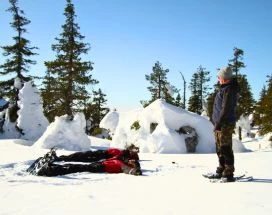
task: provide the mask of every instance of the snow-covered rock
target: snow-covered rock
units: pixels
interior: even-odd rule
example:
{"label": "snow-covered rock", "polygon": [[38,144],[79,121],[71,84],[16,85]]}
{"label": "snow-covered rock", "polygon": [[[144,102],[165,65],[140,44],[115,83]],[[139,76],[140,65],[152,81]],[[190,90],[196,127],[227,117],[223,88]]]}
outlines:
{"label": "snow-covered rock", "polygon": [[[187,153],[185,141],[185,135],[178,133],[179,129],[184,126],[189,126],[195,129],[198,136],[198,144],[196,147],[196,153],[210,153],[215,152],[215,147],[213,133],[213,125],[208,120],[203,117],[169,104],[160,99],[155,101],[145,108],[142,108],[127,112],[120,113],[118,119],[118,124],[115,129],[114,135],[112,140],[111,147],[124,148],[132,143],[140,147],[140,152],[165,153]],[[110,125],[112,118],[114,118],[116,124],[117,114],[115,117],[110,117],[106,115],[101,126],[106,125]],[[155,130],[151,129],[151,124],[156,126]],[[135,126],[138,122],[139,126]]]}
{"label": "snow-covered rock", "polygon": [[49,125],[43,135],[37,141],[34,145],[34,147],[47,148],[47,149],[55,147],[67,150],[76,151],[82,151],[90,149],[91,143],[88,137],[85,132],[86,121],[83,113],[77,113],[72,121],[67,119],[66,115],[60,117],[56,117],[54,122]]}

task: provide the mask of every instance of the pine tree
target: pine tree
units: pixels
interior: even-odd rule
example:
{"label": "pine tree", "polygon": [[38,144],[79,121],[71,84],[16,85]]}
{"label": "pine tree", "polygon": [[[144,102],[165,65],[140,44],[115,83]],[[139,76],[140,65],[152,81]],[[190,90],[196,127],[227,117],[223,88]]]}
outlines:
{"label": "pine tree", "polygon": [[53,122],[55,117],[56,116],[60,116],[65,114],[65,111],[61,96],[59,83],[56,78],[52,77],[52,74],[48,71],[46,71],[46,74],[43,81],[43,89],[41,89],[41,95],[43,99],[43,105],[44,113],[47,118],[49,122]]}
{"label": "pine tree", "polygon": [[13,45],[5,46],[0,47],[4,50],[3,55],[7,58],[6,62],[2,65],[0,65],[0,75],[4,76],[8,76],[8,80],[0,81],[0,85],[2,96],[9,98],[13,106],[9,112],[11,121],[15,122],[18,117],[17,112],[19,108],[17,103],[18,99],[19,90],[23,87],[23,83],[31,80],[32,76],[26,76],[25,73],[29,72],[30,65],[36,64],[36,61],[30,59],[33,56],[37,54],[32,51],[38,48],[30,46],[30,41],[23,37],[23,34],[27,32],[25,26],[31,22],[24,16],[24,11],[20,9],[17,5],[17,0],[9,0],[11,6],[7,11],[11,12],[13,16],[13,20],[10,24],[17,34],[13,37],[14,43]]}
{"label": "pine tree", "polygon": [[255,103],[251,90],[251,88],[247,80],[246,75],[242,75],[238,74],[237,78],[239,85],[240,88],[239,99],[236,112],[237,114],[238,119],[241,115],[248,116],[253,112]]}
{"label": "pine tree", "polygon": [[[220,86],[219,82],[217,82],[213,87],[213,92],[209,93],[208,97],[207,98],[207,104],[208,108],[207,113],[209,118],[212,119],[213,108],[214,102],[216,95],[219,90]],[[217,68],[217,74],[219,70],[221,70]]]}
{"label": "pine tree", "polygon": [[266,85],[265,87],[264,85],[260,93],[259,100],[256,104],[256,107],[254,111],[254,121],[253,119],[254,124],[260,126],[260,128],[263,124],[263,116],[265,112],[265,105],[264,103],[265,97],[267,93]]}
{"label": "pine tree", "polygon": [[184,105],[181,100],[182,100],[181,97],[180,93],[178,91],[178,95],[176,97],[174,105],[178,107],[180,107],[184,108]]}
{"label": "pine tree", "polygon": [[146,80],[150,82],[151,86],[147,87],[151,94],[151,99],[148,101],[141,101],[141,102],[144,107],[148,105],[154,101],[158,99],[163,99],[167,102],[171,104],[174,104],[175,100],[172,94],[176,93],[177,89],[168,82],[167,77],[167,73],[170,71],[167,69],[163,69],[160,62],[158,61],[157,61],[152,69],[153,72],[149,75],[145,75]]}
{"label": "pine tree", "polygon": [[196,73],[194,73],[192,77],[191,81],[189,85],[189,87],[191,91],[191,95],[188,101],[188,110],[192,112],[194,112],[200,114],[201,112],[201,102],[198,96],[198,74]]}
{"label": "pine tree", "polygon": [[[245,115],[243,116],[247,116],[253,112],[253,110],[255,102],[252,95],[251,88],[247,80],[246,75],[241,75],[240,73],[240,69],[245,67],[245,65],[242,61],[243,59],[244,51],[241,49],[235,47],[233,50],[234,52],[234,56],[233,58],[229,60],[229,65],[233,70],[235,73],[238,82],[240,87],[240,94],[238,103],[237,108],[237,120],[239,120],[240,116]],[[241,129],[239,126],[239,139],[242,140]]]}
{"label": "pine tree", "polygon": [[93,101],[85,106],[86,107],[84,111],[86,119],[91,119],[92,123],[91,127],[89,131],[86,132],[89,134],[93,134],[94,130],[99,127],[100,122],[109,111],[109,109],[110,108],[106,107],[107,100],[106,98],[106,94],[104,94],[100,88],[96,91],[93,91]]}
{"label": "pine tree", "polygon": [[260,122],[261,122],[259,127],[260,134],[266,134],[270,132],[272,132],[272,92],[272,75],[268,76],[267,75],[268,81],[267,79],[268,87],[259,104],[260,104]]}
{"label": "pine tree", "polygon": [[210,88],[207,84],[210,80],[209,71],[205,71],[207,70],[201,66],[199,66],[196,73],[194,73],[190,83],[189,87],[191,90],[191,96],[189,99],[188,106],[189,104],[188,110],[199,114],[203,111],[203,101],[207,98]]}
{"label": "pine tree", "polygon": [[[54,97],[51,102],[45,101],[45,104],[50,104],[55,101],[57,103],[54,112],[55,114],[64,113],[68,115],[72,120],[74,112],[82,111],[82,107],[84,103],[90,96],[86,88],[87,85],[99,83],[98,81],[92,78],[90,72],[93,69],[91,61],[82,61],[81,56],[83,54],[87,54],[89,50],[89,44],[83,42],[84,37],[79,32],[79,27],[75,20],[76,17],[74,7],[71,0],[67,0],[67,3],[64,14],[66,18],[65,24],[61,26],[64,31],[60,34],[60,38],[56,38],[58,43],[52,45],[52,50],[56,52],[56,60],[44,62],[47,68],[47,75],[45,78],[45,87],[48,87],[42,91],[44,96],[48,93],[53,92]],[[47,82],[52,79],[54,83],[58,83],[53,87]],[[47,89],[50,85],[52,89]]]}
{"label": "pine tree", "polygon": [[213,108],[213,107],[216,95],[218,91],[218,89],[215,84],[214,89],[214,91],[208,95],[207,100],[207,114],[211,121],[212,118]]}
{"label": "pine tree", "polygon": [[242,60],[243,60],[244,51],[243,50],[236,47],[235,46],[233,50],[234,52],[234,57],[228,61],[230,62],[229,65],[235,73],[236,76],[238,76],[238,74],[241,68],[245,68],[245,65]]}
{"label": "pine tree", "polygon": [[93,104],[94,104],[96,108],[94,109],[96,110],[95,113],[92,114],[92,118],[96,121],[96,125],[99,126],[100,121],[102,120],[105,115],[109,112],[109,108],[107,107],[105,107],[107,101],[106,97],[106,93],[105,95],[99,87],[98,91],[93,91]]}

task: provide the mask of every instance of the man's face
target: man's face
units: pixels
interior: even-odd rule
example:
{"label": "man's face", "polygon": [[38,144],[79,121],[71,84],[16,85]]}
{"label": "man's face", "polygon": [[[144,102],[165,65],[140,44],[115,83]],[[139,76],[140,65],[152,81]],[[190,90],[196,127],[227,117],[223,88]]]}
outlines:
{"label": "man's face", "polygon": [[224,79],[222,77],[218,76],[218,80],[221,85],[224,83]]}
{"label": "man's face", "polygon": [[220,85],[229,83],[231,81],[227,79],[225,79],[223,78],[218,76],[218,80],[220,84]]}

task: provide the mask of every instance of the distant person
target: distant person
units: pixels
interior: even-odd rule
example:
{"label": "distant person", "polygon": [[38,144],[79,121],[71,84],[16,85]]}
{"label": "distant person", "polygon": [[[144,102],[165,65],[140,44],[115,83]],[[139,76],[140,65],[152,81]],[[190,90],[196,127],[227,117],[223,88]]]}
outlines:
{"label": "distant person", "polygon": [[214,104],[213,108],[212,121],[214,125],[214,132],[216,144],[216,150],[218,157],[219,161],[219,165],[216,170],[216,174],[214,174],[214,178],[224,178],[228,181],[232,181],[233,179],[235,169],[234,166],[234,155],[232,147],[232,135],[234,131],[236,119],[236,115],[235,112],[237,104],[239,89],[238,85],[237,80],[233,75],[233,70],[229,67],[224,67],[219,70],[218,75],[218,80],[220,84],[220,89],[215,98]]}
{"label": "distant person", "polygon": [[[137,149],[133,148],[129,148],[124,150],[114,149],[116,148],[112,148],[105,150],[90,151],[82,152],[77,152],[66,156],[66,155],[57,156],[53,150],[50,156],[54,158],[48,158],[53,162],[49,162],[45,164],[42,168],[38,170],[36,174],[40,176],[53,176],[64,175],[72,173],[84,172],[101,173],[124,173],[134,175],[140,175],[142,174],[140,166],[138,153]],[[69,163],[65,162],[83,162],[88,164],[79,163],[81,164]],[[54,162],[62,162],[62,161],[66,163],[55,164]],[[27,171],[31,171],[31,168]]]}

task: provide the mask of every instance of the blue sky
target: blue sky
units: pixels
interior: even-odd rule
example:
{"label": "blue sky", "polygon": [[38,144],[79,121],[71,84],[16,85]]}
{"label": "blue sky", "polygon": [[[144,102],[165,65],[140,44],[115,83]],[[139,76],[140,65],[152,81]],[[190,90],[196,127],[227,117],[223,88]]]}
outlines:
{"label": "blue sky", "polygon": [[[226,65],[233,55],[233,47],[244,49],[244,62],[247,67],[241,70],[241,74],[246,74],[256,100],[267,79],[266,75],[272,74],[270,67],[272,60],[271,50],[272,46],[272,1],[268,0],[142,0],[135,1],[121,0],[73,0],[77,17],[76,21],[80,27],[80,33],[86,37],[84,41],[90,43],[91,49],[85,59],[94,62],[93,76],[100,82],[94,89],[100,88],[107,96],[109,107],[121,110],[129,110],[140,106],[140,100],[147,100],[151,97],[147,89],[148,83],[145,79],[145,75],[152,73],[152,67],[156,61],[160,61],[163,68],[171,70],[168,74],[168,81],[179,89],[183,89],[183,82],[179,72],[183,73],[187,82],[190,82],[192,75],[200,65],[210,71],[211,79],[210,86],[216,83],[216,69]],[[27,27],[28,33],[23,36],[30,40],[32,45],[39,47],[38,56],[32,58],[37,61],[37,65],[30,67],[31,74],[43,76],[45,72],[44,61],[53,60],[55,53],[51,50],[51,46],[62,31],[61,26],[64,22],[63,10],[66,4],[66,0],[19,0],[19,7],[24,11],[26,17],[32,21]],[[8,0],[0,0],[0,46],[12,44],[11,38],[15,35],[9,25],[12,18],[10,13],[5,11],[9,6]],[[4,56],[0,57],[0,64],[4,63]]]}

